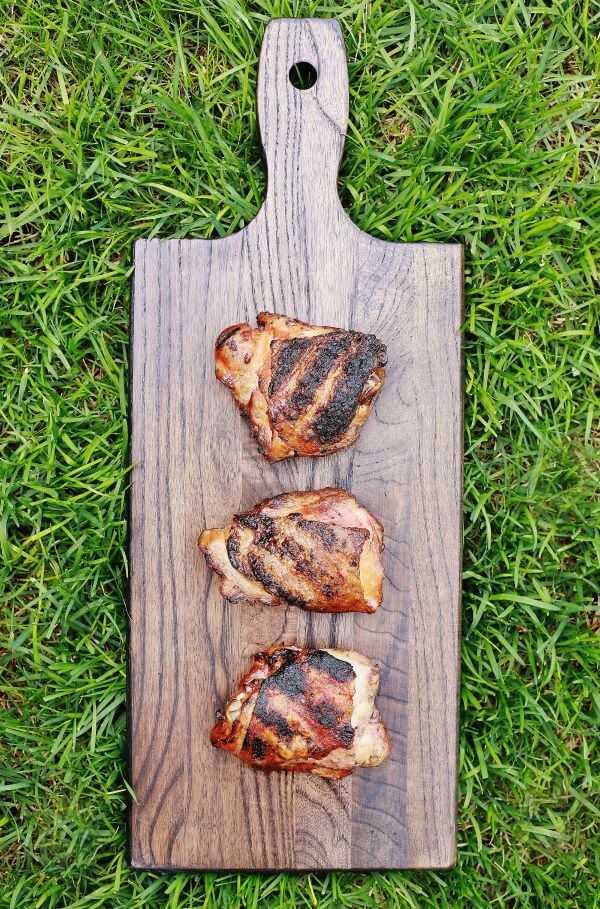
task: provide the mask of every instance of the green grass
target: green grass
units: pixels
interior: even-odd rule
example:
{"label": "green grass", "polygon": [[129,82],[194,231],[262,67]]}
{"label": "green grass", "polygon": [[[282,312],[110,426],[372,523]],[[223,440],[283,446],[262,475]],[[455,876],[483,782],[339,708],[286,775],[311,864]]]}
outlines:
{"label": "green grass", "polygon": [[[1,907],[376,907],[596,907],[594,865],[598,836],[593,759],[598,587],[598,372],[594,301],[600,204],[592,183],[599,153],[593,137],[596,94],[593,4],[557,0],[297,3],[188,0],[19,0],[1,5],[0,62],[4,106],[0,171],[2,295],[1,410],[2,683],[0,687],[3,811],[0,815]],[[466,251],[466,433],[463,652],[458,867],[446,873],[303,875],[159,874],[130,871],[125,863],[125,719],[127,356],[132,241],[144,236],[212,236],[237,230],[255,215],[264,191],[254,107],[257,56],[264,24],[271,15],[336,14],[344,30],[350,65],[351,119],[340,183],[343,202],[359,227],[391,240],[462,240]]]}

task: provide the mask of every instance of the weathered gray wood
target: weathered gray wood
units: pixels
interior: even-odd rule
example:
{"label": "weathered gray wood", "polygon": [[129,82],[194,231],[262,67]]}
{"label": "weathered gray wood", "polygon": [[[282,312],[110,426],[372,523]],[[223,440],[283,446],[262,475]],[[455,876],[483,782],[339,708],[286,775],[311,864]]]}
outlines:
{"label": "weathered gray wood", "polygon": [[[459,245],[390,244],[364,235],[349,219],[339,203],[336,182],[346,126],[348,94],[344,45],[338,24],[328,20],[276,20],[267,26],[260,60],[258,106],[268,169],[268,195],[256,219],[240,233],[217,241],[140,241],[136,244],[132,346],[131,459],[134,466],[131,505],[130,764],[135,798],[130,817],[131,860],[136,868],[387,868],[448,866],[454,857],[457,730],[462,428],[460,329],[463,257]],[[388,344],[389,365],[385,386],[356,447],[337,455],[269,464],[259,453],[228,392],[214,378],[213,344],[222,327],[254,317],[263,308],[310,321],[373,332]],[[301,774],[261,774],[208,744],[212,718],[258,648],[280,641],[354,647],[382,665],[380,709],[392,735],[393,755],[387,763],[336,783]],[[384,521],[386,543],[384,604],[374,616],[329,616],[224,603],[195,543],[199,532],[277,492],[326,486],[344,486]],[[293,89],[287,71],[300,59],[314,64],[319,75],[314,89]]]}

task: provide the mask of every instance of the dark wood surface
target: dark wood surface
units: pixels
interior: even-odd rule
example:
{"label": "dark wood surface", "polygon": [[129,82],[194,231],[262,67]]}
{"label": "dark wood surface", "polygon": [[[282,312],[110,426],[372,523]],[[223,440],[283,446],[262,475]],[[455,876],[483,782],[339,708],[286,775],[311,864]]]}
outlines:
{"label": "dark wood surface", "polygon": [[[457,245],[388,243],[365,235],[348,218],[338,200],[336,181],[346,128],[348,91],[344,44],[338,24],[329,20],[275,20],[267,26],[260,60],[258,106],[268,170],[268,195],[256,219],[237,235],[214,241],[139,241],[135,248],[131,397],[131,459],[134,464],[130,524],[131,596],[129,733],[131,782],[136,796],[130,815],[130,857],[135,868],[286,869],[447,867],[454,861],[455,839],[461,535],[462,391],[461,387],[462,249]],[[388,345],[389,365],[385,386],[356,446],[336,456],[269,463],[260,455],[228,391],[214,377],[213,342],[223,326],[254,318],[263,308],[313,322],[373,332]],[[391,734],[393,750],[389,762],[336,782],[305,774],[261,773],[209,745],[213,717],[259,648],[280,642],[355,648],[376,661],[383,671],[378,705]],[[234,512],[247,509],[268,495],[330,485],[345,487],[382,520],[386,532],[384,604],[375,615],[314,615],[292,608],[242,607],[224,602],[195,542],[202,528],[223,525]],[[311,62],[319,72],[316,87],[302,92],[289,84],[288,69],[299,60]]]}

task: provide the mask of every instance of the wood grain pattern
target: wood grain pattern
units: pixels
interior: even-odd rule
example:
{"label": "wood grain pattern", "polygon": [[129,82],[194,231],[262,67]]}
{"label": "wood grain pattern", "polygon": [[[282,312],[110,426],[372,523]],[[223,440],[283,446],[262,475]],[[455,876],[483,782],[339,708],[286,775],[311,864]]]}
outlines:
{"label": "wood grain pattern", "polygon": [[[130,526],[131,590],[129,729],[131,782],[136,795],[130,814],[131,863],[137,868],[279,869],[447,867],[454,861],[455,837],[461,510],[462,412],[460,330],[462,314],[462,249],[455,245],[387,243],[365,235],[346,217],[335,188],[346,128],[348,91],[344,43],[337,23],[329,20],[274,20],[266,28],[259,69],[258,108],[268,170],[267,197],[256,219],[237,235],[214,241],[138,241],[135,251],[131,394],[131,459],[134,466]],[[388,345],[389,365],[385,386],[356,446],[335,456],[268,463],[257,451],[229,393],[214,377],[213,342],[223,326],[254,318],[262,308],[310,321],[376,333]],[[336,782],[302,774],[262,773],[211,747],[208,738],[214,715],[259,648],[279,642],[356,648],[383,667],[379,707],[392,736],[393,754],[387,763]],[[384,522],[386,546],[384,604],[375,615],[312,615],[292,608],[248,607],[224,603],[195,542],[202,528],[223,525],[232,514],[278,492],[327,486],[346,487]],[[319,73],[315,87],[304,92],[292,87],[287,72],[299,60],[311,62]]]}

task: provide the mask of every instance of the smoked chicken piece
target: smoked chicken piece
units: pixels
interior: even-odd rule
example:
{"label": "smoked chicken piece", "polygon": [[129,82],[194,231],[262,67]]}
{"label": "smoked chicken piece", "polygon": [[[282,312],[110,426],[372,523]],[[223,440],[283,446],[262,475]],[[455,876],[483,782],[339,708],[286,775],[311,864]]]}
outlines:
{"label": "smoked chicken piece", "polygon": [[216,377],[231,390],[238,405],[249,420],[262,452],[272,461],[294,456],[323,456],[347,447],[355,442],[383,383],[387,358],[386,346],[373,335],[329,327],[314,326],[276,314],[261,312],[257,317],[259,327],[254,329],[247,323],[232,326],[221,332],[216,342]]}
{"label": "smoked chicken piece", "polygon": [[379,521],[349,493],[342,489],[326,488],[318,491],[287,493],[262,502],[247,513],[234,515],[227,527],[204,531],[199,538],[199,545],[209,564],[221,577],[220,585],[223,596],[233,602],[254,604],[289,605],[320,612],[374,612],[381,603],[383,574],[381,555],[383,548],[383,528]]}
{"label": "smoked chicken piece", "polygon": [[374,703],[379,684],[379,670],[365,657],[354,651],[335,649],[310,650],[292,646],[279,645],[257,653],[251,667],[228,702],[223,712],[217,710],[217,720],[210,737],[212,744],[263,770],[302,771],[336,779],[346,776],[356,767],[371,767],[383,763],[390,754],[390,739]]}

